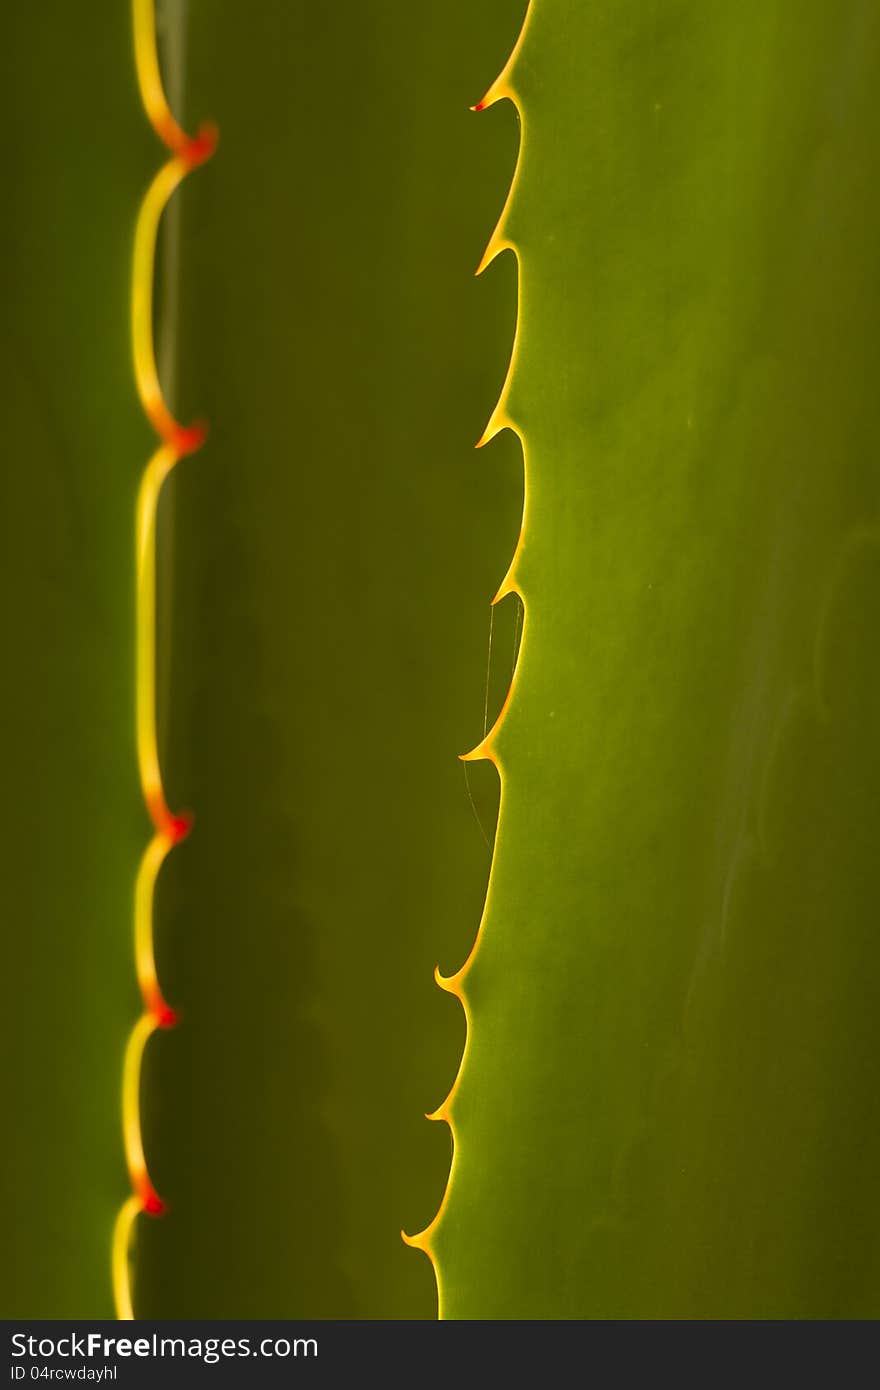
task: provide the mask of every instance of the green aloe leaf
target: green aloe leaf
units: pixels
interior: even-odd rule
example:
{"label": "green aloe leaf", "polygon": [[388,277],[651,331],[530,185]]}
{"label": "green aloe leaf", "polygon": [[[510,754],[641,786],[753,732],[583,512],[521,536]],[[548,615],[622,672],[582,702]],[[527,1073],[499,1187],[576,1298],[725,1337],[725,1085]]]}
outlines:
{"label": "green aloe leaf", "polygon": [[151,437],[137,403],[130,363],[128,313],[133,216],[152,167],[151,141],[137,99],[127,8],[109,0],[85,6],[16,6],[7,14],[3,80],[8,202],[0,233],[4,269],[2,357],[4,416],[3,504],[4,674],[0,696],[4,747],[3,903],[4,1003],[2,1011],[3,1111],[8,1129],[2,1157],[5,1256],[0,1275],[0,1304],[4,1318],[113,1316],[109,1243],[116,1211],[127,1190],[120,1129],[121,1062],[126,1037],[138,1006],[131,956],[131,892],[145,830],[134,761],[133,683],[133,517],[139,474]]}
{"label": "green aloe leaf", "polygon": [[512,380],[500,416],[522,435],[526,472],[525,526],[513,578],[525,601],[525,630],[511,701],[487,748],[502,769],[502,812],[482,933],[462,983],[471,1019],[467,1051],[451,1109],[457,1144],[448,1203],[432,1235],[444,1317],[869,1317],[877,1313],[877,1023],[878,663],[872,623],[879,597],[876,347],[880,251],[877,12],[855,0],[718,4],[534,0],[507,82],[523,117],[522,149],[512,199],[495,244],[513,243],[520,267],[520,312]]}

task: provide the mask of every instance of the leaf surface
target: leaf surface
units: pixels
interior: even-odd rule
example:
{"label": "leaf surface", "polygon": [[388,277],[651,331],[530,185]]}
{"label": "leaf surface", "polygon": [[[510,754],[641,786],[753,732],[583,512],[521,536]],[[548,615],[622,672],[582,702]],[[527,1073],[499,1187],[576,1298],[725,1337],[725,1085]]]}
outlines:
{"label": "leaf surface", "polygon": [[488,749],[501,768],[503,806],[482,933],[463,983],[471,1019],[467,1050],[451,1109],[458,1143],[448,1201],[430,1241],[439,1264],[442,1316],[460,1318],[874,1317],[877,1311],[877,1010],[878,657],[874,635],[879,594],[876,349],[880,276],[877,83],[880,72],[880,18],[870,5],[813,0],[722,5],[534,0],[510,79],[524,123],[518,176],[498,241],[515,244],[520,274],[520,313],[513,376],[501,413],[522,435],[526,469],[525,526],[513,577],[525,600],[525,630],[511,701]]}

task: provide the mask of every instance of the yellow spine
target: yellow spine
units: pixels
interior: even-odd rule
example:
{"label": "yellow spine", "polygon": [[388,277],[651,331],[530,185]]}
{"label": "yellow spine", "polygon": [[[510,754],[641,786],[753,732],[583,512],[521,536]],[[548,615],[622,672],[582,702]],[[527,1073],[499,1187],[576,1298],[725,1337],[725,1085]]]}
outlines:
{"label": "yellow spine", "polygon": [[159,1214],[164,1206],[151,1181],[143,1150],[140,1119],[140,1077],[144,1048],[155,1028],[173,1026],[175,1016],[164,1000],[157,977],[153,946],[153,897],[156,878],[167,853],[189,830],[189,817],[172,815],[166,802],[159,763],[156,721],[156,516],[161,485],[179,459],[201,447],[205,434],[204,426],[182,427],[174,418],[165,401],[159,381],[153,339],[153,284],[157,232],[164,208],[181,179],[211,156],[216,145],[216,130],[204,125],[195,137],[188,136],[177,123],[169,109],[162,84],[157,51],[154,0],[132,0],[135,58],[140,92],[148,119],[172,155],[153,179],[143,199],[136,224],[131,303],[132,347],[136,383],[141,403],[160,440],[144,472],[138,497],[135,524],[136,601],[136,722],[138,769],[143,797],[155,831],[144,852],[136,879],[134,898],[134,945],[136,970],[144,1008],[129,1037],[123,1066],[122,1113],[124,1148],[132,1191],[117,1215],[112,1240],[112,1276],[116,1314],[121,1319],[133,1319],[130,1267],[131,1242],[139,1213]]}
{"label": "yellow spine", "polygon": [[[464,965],[453,976],[445,977],[436,968],[435,980],[439,987],[459,999],[465,1016],[466,1036],[461,1063],[450,1093],[438,1109],[427,1116],[428,1120],[445,1122],[451,1129],[453,1152],[446,1189],[435,1217],[424,1230],[413,1236],[400,1232],[406,1244],[423,1251],[433,1266],[438,1294],[438,1318],[443,1319],[443,1284],[433,1239],[446,1209],[459,1155],[459,1148],[454,1115],[454,1100],[467,1060],[472,1021],[464,982],[479,948],[494,877],[491,871],[482,918],[473,946]],[[534,0],[530,0],[517,41],[505,66],[482,100],[473,107],[473,111],[481,111],[503,99],[510,100],[518,112],[523,131],[517,165],[503,210],[476,271],[480,275],[502,250],[511,250],[519,261],[518,248],[506,233],[507,214],[514,198],[522,155],[522,141],[525,137],[522,104],[514,84],[514,70],[527,30]],[[525,469],[526,453],[522,433],[507,411],[508,397],[518,352],[519,311],[510,361],[499,399],[476,446],[482,447],[504,428],[512,429],[522,444]],[[473,750],[461,756],[463,761],[489,760],[497,767],[501,784],[498,826],[502,826],[504,810],[504,772],[494,743],[512,698],[516,679],[515,674],[504,704],[493,727]],[[516,571],[525,532],[528,498],[528,477],[526,469],[522,524],[514,555],[503,582],[492,601],[493,606],[508,594],[516,593],[523,603],[523,626],[520,655],[525,641],[526,616],[524,596],[517,581]]]}

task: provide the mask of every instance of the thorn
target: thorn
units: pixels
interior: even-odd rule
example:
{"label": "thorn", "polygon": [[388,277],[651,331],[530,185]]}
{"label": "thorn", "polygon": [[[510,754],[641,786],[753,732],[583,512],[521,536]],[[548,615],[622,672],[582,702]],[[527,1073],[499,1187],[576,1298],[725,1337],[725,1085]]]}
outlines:
{"label": "thorn", "polygon": [[175,815],[170,815],[168,821],[168,832],[174,846],[188,837],[195,819],[191,812],[185,811]]}
{"label": "thorn", "polygon": [[489,747],[492,731],[490,730],[488,735],[483,739],[472,749],[462,754],[458,755],[458,761],[466,762],[487,760],[492,761],[492,756]]}
{"label": "thorn", "polygon": [[215,152],[219,138],[219,132],[217,126],[211,122],[205,122],[200,127],[196,136],[189,139],[179,152],[191,170],[206,162]]}
{"label": "thorn", "polygon": [[165,1204],[156,1192],[151,1188],[143,1200],[143,1208],[144,1212],[152,1216],[159,1216],[164,1215],[167,1209]]}
{"label": "thorn", "polygon": [[434,980],[437,987],[464,1002],[461,987],[461,981],[466,968],[466,964],[453,974],[445,977],[440,971],[439,967],[435,967]]}
{"label": "thorn", "polygon": [[166,442],[172,446],[181,458],[190,455],[202,447],[208,435],[208,426],[206,422],[200,421],[190,426],[175,425]]}

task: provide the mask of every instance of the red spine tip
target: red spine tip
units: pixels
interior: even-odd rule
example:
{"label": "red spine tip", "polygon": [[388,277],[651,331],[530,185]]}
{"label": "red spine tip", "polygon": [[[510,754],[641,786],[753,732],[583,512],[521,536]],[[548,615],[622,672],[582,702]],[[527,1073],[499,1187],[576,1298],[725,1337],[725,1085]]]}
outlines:
{"label": "red spine tip", "polygon": [[184,812],[178,815],[169,817],[168,830],[173,843],[178,844],[188,836],[191,830],[193,822],[192,813]]}
{"label": "red spine tip", "polygon": [[192,169],[205,162],[212,156],[216,149],[219,137],[217,127],[212,123],[205,123],[200,128],[197,135],[188,141],[181,152],[188,165]]}
{"label": "red spine tip", "polygon": [[190,426],[176,426],[171,435],[169,441],[174,447],[178,455],[182,457],[195,452],[204,444],[208,431],[206,422],[198,422]]}
{"label": "red spine tip", "polygon": [[485,109],[485,102],[480,101],[471,108],[474,112],[479,112]]}
{"label": "red spine tip", "polygon": [[162,1029],[169,1029],[175,1027],[178,1022],[178,1014],[174,1009],[164,1003],[155,1014],[158,1027]]}
{"label": "red spine tip", "polygon": [[145,1196],[143,1202],[143,1209],[145,1213],[154,1216],[159,1216],[164,1214],[166,1210],[165,1204],[155,1191],[151,1190]]}

